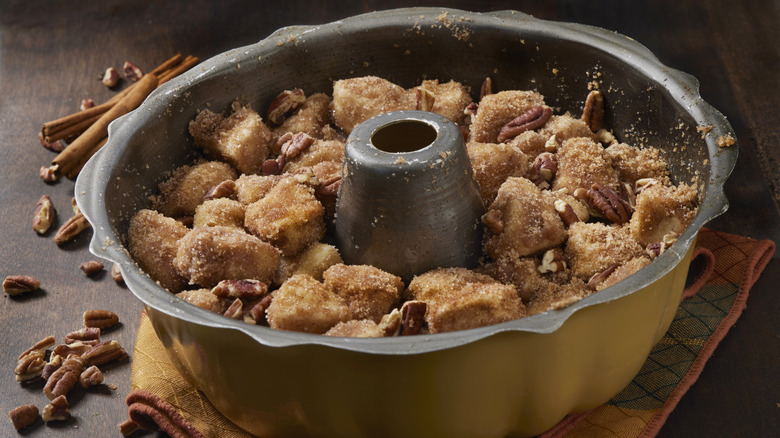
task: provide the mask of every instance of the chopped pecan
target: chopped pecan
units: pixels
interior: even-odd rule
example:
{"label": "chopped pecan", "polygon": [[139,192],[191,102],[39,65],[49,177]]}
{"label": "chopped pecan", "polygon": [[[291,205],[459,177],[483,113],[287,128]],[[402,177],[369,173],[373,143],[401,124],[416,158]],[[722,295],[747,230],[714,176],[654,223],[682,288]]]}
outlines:
{"label": "chopped pecan", "polygon": [[80,110],[82,111],[95,106],[95,103],[93,99],[89,98],[85,98],[81,100],[80,105]]}
{"label": "chopped pecan", "polygon": [[546,251],[543,256],[541,263],[537,269],[541,274],[560,272],[565,270],[567,266],[566,262],[565,262],[563,250],[559,248],[554,248]]}
{"label": "chopped pecan", "polygon": [[104,265],[98,261],[93,260],[81,263],[79,267],[86,275],[91,277],[104,270]]}
{"label": "chopped pecan", "polygon": [[5,278],[3,282],[3,289],[5,293],[12,296],[34,291],[39,289],[40,285],[40,281],[34,277],[23,275],[12,275]]}
{"label": "chopped pecan", "polygon": [[19,406],[10,411],[8,415],[12,423],[14,428],[18,431],[33,424],[37,419],[39,415],[39,409],[33,404],[28,404]]}
{"label": "chopped pecan", "polygon": [[55,340],[54,336],[49,335],[36,343],[18,356],[18,359],[20,359],[28,354],[32,352],[39,352],[43,353],[47,349],[55,345]]}
{"label": "chopped pecan", "polygon": [[53,223],[56,215],[56,211],[52,203],[51,198],[47,195],[43,195],[37,202],[32,225],[34,231],[41,235],[45,234],[49,229]]}
{"label": "chopped pecan", "polygon": [[131,62],[127,61],[123,64],[123,70],[125,78],[126,78],[134,82],[139,80],[144,76],[144,72],[136,65]]}
{"label": "chopped pecan", "polygon": [[273,298],[273,292],[265,295],[247,308],[243,314],[243,321],[250,324],[258,324],[265,321],[265,313]]}
{"label": "chopped pecan", "polygon": [[479,105],[475,102],[472,102],[464,108],[464,114],[467,116],[473,116],[477,114]]}
{"label": "chopped pecan", "polygon": [[427,304],[422,301],[411,300],[404,303],[401,309],[401,325],[399,335],[403,336],[408,335],[415,335],[420,333],[424,326],[425,322],[425,315],[427,308]]}
{"label": "chopped pecan", "polygon": [[281,154],[287,159],[292,159],[310,147],[315,142],[315,138],[303,132],[300,132],[293,135],[292,138],[281,146]]}
{"label": "chopped pecan", "polygon": [[40,142],[45,148],[57,153],[61,152],[65,149],[60,139],[53,142],[47,142],[42,132],[38,132],[38,138]]}
{"label": "chopped pecan", "polygon": [[82,387],[86,389],[101,384],[104,380],[104,376],[100,369],[96,365],[90,366],[82,372],[79,377],[79,382]]}
{"label": "chopped pecan", "polygon": [[581,220],[576,213],[573,208],[568,202],[561,200],[556,200],[554,203],[554,207],[556,211],[559,215],[563,222],[567,227],[574,223],[578,222]]}
{"label": "chopped pecan", "polygon": [[492,80],[490,77],[486,77],[481,86],[480,91],[480,101],[486,96],[492,94],[493,94],[493,87]]}
{"label": "chopped pecan", "polygon": [[17,365],[14,370],[16,381],[21,382],[28,382],[41,376],[46,363],[44,359],[45,355],[42,351],[33,351],[20,358],[17,362]]}
{"label": "chopped pecan", "polygon": [[44,407],[42,414],[42,418],[45,423],[53,421],[66,420],[71,416],[68,403],[66,398],[63,394],[51,400],[51,402]]}
{"label": "chopped pecan", "polygon": [[66,358],[60,367],[48,379],[43,389],[44,394],[51,400],[67,394],[75,385],[78,381],[80,375],[84,365],[84,362],[80,356],[73,354]]}
{"label": "chopped pecan", "polygon": [[421,86],[416,88],[416,109],[422,111],[432,111],[435,101],[435,95],[429,90]]}
{"label": "chopped pecan", "polygon": [[338,194],[339,189],[341,184],[342,178],[341,176],[335,176],[321,182],[315,189],[315,194],[318,198],[331,199],[336,199]]}
{"label": "chopped pecan", "polygon": [[119,82],[120,78],[119,72],[113,67],[108,67],[101,78],[102,83],[108,88],[112,88],[116,86]]}
{"label": "chopped pecan", "polygon": [[202,200],[204,201],[221,198],[228,198],[234,195],[236,189],[236,185],[234,181],[230,180],[227,180],[220,183],[209,189],[209,190],[204,196]]}
{"label": "chopped pecan", "polygon": [[647,253],[650,257],[652,259],[659,256],[665,252],[671,245],[675,243],[679,236],[677,233],[672,232],[663,236],[661,241],[652,243],[647,245],[646,250]]}
{"label": "chopped pecan", "polygon": [[558,141],[556,135],[552,135],[545,143],[544,148],[545,152],[553,153],[557,152],[557,151],[559,147],[560,146]]}
{"label": "chopped pecan", "polygon": [[57,173],[59,166],[53,165],[48,167],[42,166],[39,170],[39,176],[43,181],[47,183],[51,183],[55,182],[59,179],[59,175]]}
{"label": "chopped pecan", "polygon": [[243,311],[243,303],[240,298],[236,298],[231,304],[228,308],[223,314],[226,317],[234,319],[238,319],[242,317]]}
{"label": "chopped pecan", "polygon": [[96,345],[85,352],[82,356],[85,365],[89,366],[94,365],[101,365],[116,360],[121,360],[127,357],[127,355],[125,351],[117,341],[112,340],[110,341],[105,341]]}
{"label": "chopped pecan", "polygon": [[84,327],[95,327],[101,329],[109,328],[115,325],[119,322],[119,318],[115,313],[108,310],[100,309],[86,310],[83,315]]}
{"label": "chopped pecan", "polygon": [[64,360],[62,356],[54,354],[52,354],[49,360],[45,365],[42,372],[41,377],[47,381],[55,371],[60,368]]}
{"label": "chopped pecan", "polygon": [[222,280],[217,285],[212,288],[211,293],[220,298],[229,298],[254,299],[260,298],[268,292],[268,286],[264,283],[258,280],[250,279],[244,280]]}
{"label": "chopped pecan", "polygon": [[285,155],[280,155],[275,159],[271,159],[265,160],[262,164],[261,169],[262,175],[280,175],[286,163]]}
{"label": "chopped pecan", "polygon": [[501,128],[498,137],[498,142],[502,143],[515,137],[526,131],[538,129],[548,121],[552,114],[551,108],[543,106],[537,106],[530,109],[523,114],[510,121]]}
{"label": "chopped pecan", "polygon": [[175,407],[160,397],[148,391],[135,389],[126,398],[130,419],[143,429],[153,431],[163,431],[173,437],[201,438],[204,436],[181,415]]}
{"label": "chopped pecan", "polygon": [[91,227],[90,223],[86,219],[81,212],[80,212],[70,218],[62,225],[54,236],[54,240],[57,245],[62,245],[73,239],[85,230]]}
{"label": "chopped pecan", "polygon": [[53,349],[52,355],[56,355],[60,356],[64,358],[69,356],[73,354],[81,356],[87,351],[99,342],[89,341],[76,341],[71,343],[58,345]]}
{"label": "chopped pecan", "polygon": [[581,120],[585,122],[593,133],[598,132],[601,127],[604,115],[604,101],[603,94],[598,90],[591,90],[586,99]]}
{"label": "chopped pecan", "polygon": [[619,266],[618,264],[613,264],[603,271],[599,273],[594,274],[589,280],[587,284],[587,287],[592,290],[597,290],[598,285],[609,277]]}
{"label": "chopped pecan", "polygon": [[392,312],[383,316],[378,325],[379,329],[383,331],[384,336],[388,337],[392,336],[396,336],[400,334],[402,317],[400,309],[393,309]]}
{"label": "chopped pecan", "polygon": [[501,211],[496,209],[492,209],[485,213],[482,217],[482,221],[488,228],[492,232],[497,235],[502,233],[504,228],[504,223],[502,219]]}
{"label": "chopped pecan", "polygon": [[276,96],[269,106],[267,113],[267,119],[274,124],[280,124],[296,110],[306,99],[306,97],[302,89],[298,88],[290,90],[284,90]]}
{"label": "chopped pecan", "polygon": [[538,186],[545,188],[549,188],[549,184],[553,179],[557,171],[557,158],[553,153],[547,152],[543,152],[537,156],[530,171],[531,180]]}
{"label": "chopped pecan", "polygon": [[633,209],[628,201],[622,198],[613,190],[596,182],[588,192],[588,204],[593,210],[602,215],[611,221],[617,224],[623,224],[629,221],[633,212]]}
{"label": "chopped pecan", "polygon": [[94,327],[85,327],[67,334],[65,337],[64,342],[66,344],[71,344],[80,341],[84,343],[86,341],[98,341],[94,344],[99,343],[100,333],[100,328]]}
{"label": "chopped pecan", "polygon": [[296,182],[314,187],[316,189],[320,184],[319,180],[313,172],[310,167],[303,167],[296,170],[293,174],[293,176]]}

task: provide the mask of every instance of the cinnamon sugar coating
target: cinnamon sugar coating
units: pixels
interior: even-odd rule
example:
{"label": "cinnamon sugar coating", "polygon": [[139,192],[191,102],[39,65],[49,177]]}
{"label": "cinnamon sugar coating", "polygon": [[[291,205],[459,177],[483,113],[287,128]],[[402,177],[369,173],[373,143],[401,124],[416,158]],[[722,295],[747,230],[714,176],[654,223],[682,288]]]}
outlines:
{"label": "cinnamon sugar coating", "polygon": [[[496,233],[490,226],[486,226],[486,237],[483,249],[486,254],[495,259],[505,256],[514,257],[520,257],[534,254],[547,249],[558,246],[563,243],[566,237],[566,231],[562,221],[554,208],[553,198],[545,194],[532,182],[524,178],[509,177],[502,185],[495,200],[490,206],[486,215],[491,215],[494,211],[502,224],[502,229],[500,233]],[[483,222],[487,219],[483,215]]]}
{"label": "cinnamon sugar coating", "polygon": [[349,308],[342,298],[330,290],[320,282],[305,274],[292,276],[276,291],[273,299],[267,310],[267,319],[271,328],[293,331],[322,334],[340,322],[348,320],[350,312]]}
{"label": "cinnamon sugar coating", "polygon": [[266,195],[276,183],[278,183],[283,177],[280,175],[254,175],[242,174],[239,178],[235,180],[236,190],[236,196],[239,202],[246,205],[252,204]]}
{"label": "cinnamon sugar coating", "polygon": [[369,319],[365,320],[352,320],[338,323],[324,334],[326,336],[348,337],[365,338],[371,338],[384,337],[386,332],[375,322]]}
{"label": "cinnamon sugar coating", "polygon": [[315,242],[299,254],[294,257],[282,257],[277,277],[277,282],[281,284],[293,275],[304,274],[308,275],[317,280],[322,281],[324,272],[332,266],[343,262],[338,250],[335,246],[319,242]]}
{"label": "cinnamon sugar coating", "polygon": [[618,173],[612,166],[612,161],[606,153],[600,144],[588,138],[578,137],[564,141],[559,149],[557,154],[558,166],[552,189],[557,190],[565,188],[572,194],[578,187],[588,191],[594,183],[599,183],[614,190],[618,185]]}
{"label": "cinnamon sugar coating", "polygon": [[377,115],[394,111],[416,109],[416,93],[410,92],[399,86],[387,80],[374,76],[365,76],[335,81],[333,85],[333,98],[331,104],[331,112],[333,121],[336,126],[348,134],[359,124],[366,120]]}
{"label": "cinnamon sugar coating", "polygon": [[695,217],[698,197],[696,188],[685,184],[681,184],[677,187],[655,185],[640,192],[636,199],[635,212],[630,221],[631,235],[643,245],[662,241],[664,235],[671,233],[681,234]]}
{"label": "cinnamon sugar coating", "polygon": [[591,130],[589,126],[583,121],[566,114],[562,115],[553,115],[542,128],[538,132],[546,138],[555,135],[558,142],[563,142],[568,139],[582,137],[596,141],[596,136]]}
{"label": "cinnamon sugar coating", "polygon": [[627,278],[646,266],[650,263],[649,257],[637,257],[630,260],[618,267],[603,281],[596,286],[596,291],[599,291],[611,286]]}
{"label": "cinnamon sugar coating", "polygon": [[362,320],[369,319],[375,322],[379,322],[384,314],[388,313],[399,299],[404,288],[401,278],[375,267],[366,265],[352,265],[336,264],[327,269],[323,274],[325,286],[344,299],[350,310],[350,319]]}
{"label": "cinnamon sugar coating", "polygon": [[480,192],[484,205],[490,205],[495,198],[501,185],[510,177],[519,177],[525,175],[529,165],[527,156],[517,148],[509,144],[482,143],[470,142],[467,146],[468,155],[474,172],[474,176],[480,186]]}
{"label": "cinnamon sugar coating", "polygon": [[329,118],[330,97],[322,93],[315,93],[308,97],[300,106],[294,114],[289,117],[279,126],[274,128],[272,131],[276,136],[280,136],[288,132],[294,133],[302,132],[316,138],[322,137],[322,129],[328,124]]}
{"label": "cinnamon sugar coating", "polygon": [[532,315],[554,310],[561,309],[573,304],[589,295],[592,291],[587,288],[584,281],[575,277],[570,283],[558,285],[545,289],[539,289],[531,298],[527,307],[527,314]]}
{"label": "cinnamon sugar coating", "polygon": [[200,308],[221,314],[224,313],[228,306],[226,300],[220,298],[213,294],[210,289],[203,288],[205,289],[189,290],[183,291],[175,295],[183,299]]}
{"label": "cinnamon sugar coating", "polygon": [[183,224],[154,210],[142,209],[135,214],[131,220],[127,234],[129,252],[140,268],[163,287],[174,293],[178,292],[184,288],[187,282],[185,278],[178,274],[174,267],[173,261],[176,256],[179,242],[189,231]]}
{"label": "cinnamon sugar coating", "polygon": [[661,155],[660,150],[652,147],[639,148],[630,146],[623,143],[614,143],[605,149],[606,154],[609,156],[618,173],[621,180],[634,184],[637,180],[645,178],[655,178],[666,185],[670,184],[669,173],[667,168],[667,164]]}
{"label": "cinnamon sugar coating", "polygon": [[232,166],[226,163],[218,161],[202,161],[191,165],[186,165],[176,169],[170,178],[160,184],[160,195],[156,201],[155,209],[167,216],[172,217],[194,214],[197,207],[211,188],[224,181],[236,179],[237,175]]}
{"label": "cinnamon sugar coating", "polygon": [[189,126],[189,131],[193,138],[196,145],[202,148],[211,156],[225,160],[242,173],[255,173],[260,167],[269,154],[273,137],[271,132],[263,122],[261,116],[249,106],[242,106],[236,100],[231,107],[231,112],[226,118],[207,109],[201,110]]}
{"label": "cinnamon sugar coating", "polygon": [[293,158],[289,159],[284,166],[284,172],[292,173],[304,167],[311,167],[322,162],[333,162],[340,163],[343,161],[345,150],[345,143],[337,140],[316,140],[313,144],[301,153]]}
{"label": "cinnamon sugar coating", "polygon": [[545,146],[548,138],[536,131],[527,131],[517,136],[508,143],[510,144],[518,149],[529,157],[535,157],[545,151]]}
{"label": "cinnamon sugar coating", "polygon": [[449,332],[495,324],[520,318],[525,315],[525,307],[513,286],[499,283],[490,277],[464,268],[441,268],[413,277],[407,292],[411,299],[423,301],[428,305],[425,317],[430,333]]}
{"label": "cinnamon sugar coating", "polygon": [[324,208],[314,195],[314,191],[312,187],[299,183],[293,178],[284,178],[279,182],[262,198],[247,207],[245,215],[245,226],[254,235],[278,248],[285,257],[295,256],[311,244],[319,240],[324,236],[325,228],[323,216]]}
{"label": "cinnamon sugar coating", "polygon": [[226,198],[219,198],[206,201],[199,205],[196,209],[193,221],[193,227],[206,226],[227,226],[239,228],[243,230],[245,206],[241,202]]}
{"label": "cinnamon sugar coating", "polygon": [[465,117],[464,110],[472,101],[469,88],[453,80],[445,83],[441,83],[435,79],[433,80],[424,80],[420,87],[424,88],[433,94],[434,98],[433,106],[430,111],[443,116],[458,124],[463,124]]}
{"label": "cinnamon sugar coating", "polygon": [[206,287],[214,287],[220,280],[233,279],[252,279],[259,280],[267,284],[272,282],[279,265],[280,256],[277,249],[240,229],[231,227],[216,226],[212,227],[196,227],[180,240],[174,263],[176,270],[191,283]]}
{"label": "cinnamon sugar coating", "polygon": [[530,91],[510,90],[488,95],[482,98],[476,115],[472,116],[469,140],[474,142],[489,143],[498,142],[498,134],[502,127],[506,124],[534,107],[544,105],[544,100],[542,95],[536,92]]}
{"label": "cinnamon sugar coating", "polygon": [[579,222],[572,224],[569,228],[569,236],[565,249],[566,258],[571,262],[571,270],[574,275],[586,281],[594,275],[602,272],[613,265],[619,265],[637,257],[643,257],[645,253],[641,245],[631,236],[631,232],[627,226],[622,227],[606,225],[598,222],[590,223]]}

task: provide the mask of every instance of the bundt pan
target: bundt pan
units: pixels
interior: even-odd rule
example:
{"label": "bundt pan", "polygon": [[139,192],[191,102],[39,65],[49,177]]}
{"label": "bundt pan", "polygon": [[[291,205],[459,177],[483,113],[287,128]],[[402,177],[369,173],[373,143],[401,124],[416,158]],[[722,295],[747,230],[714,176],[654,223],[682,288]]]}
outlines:
{"label": "bundt pan", "polygon": [[[438,8],[411,8],[370,13],[319,26],[294,26],[281,29],[260,42],[217,55],[155,91],[140,108],[111,124],[108,144],[86,166],[75,185],[78,204],[94,228],[90,251],[119,265],[129,288],[145,304],[150,320],[175,363],[222,413],[241,427],[259,436],[372,437],[517,437],[540,434],[570,413],[584,411],[607,401],[630,382],[671,323],[681,297],[697,233],[704,224],[728,208],[722,187],[737,158],[737,147],[718,149],[716,138],[734,133],[723,115],[701,100],[695,78],[662,65],[645,47],[623,35],[584,25],[543,21],[515,11],[476,13]],[[676,182],[697,182],[702,197],[697,217],[674,245],[640,273],[566,308],[491,326],[443,334],[373,339],[334,338],[253,326],[197,308],[162,289],[135,265],[122,245],[129,221],[136,210],[149,207],[157,186],[176,167],[190,162],[197,154],[186,128],[199,108],[226,109],[236,97],[262,112],[279,91],[301,86],[307,93],[330,92],[334,78],[378,75],[408,88],[424,79],[459,80],[477,93],[485,76],[492,76],[496,90],[531,89],[541,92],[550,106],[579,115],[591,81],[599,81],[607,104],[605,123],[622,142],[651,144],[664,150]],[[704,137],[696,127],[712,128]]]}

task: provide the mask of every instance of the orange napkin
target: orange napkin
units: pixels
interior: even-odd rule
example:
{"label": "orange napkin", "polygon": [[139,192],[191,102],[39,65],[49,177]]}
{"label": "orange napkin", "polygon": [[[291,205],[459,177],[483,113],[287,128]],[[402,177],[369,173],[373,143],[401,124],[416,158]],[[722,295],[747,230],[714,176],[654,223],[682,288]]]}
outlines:
{"label": "orange napkin", "polygon": [[[635,378],[623,391],[607,403],[588,412],[570,415],[541,437],[545,438],[565,438],[605,436],[627,438],[655,436],[682,396],[698,377],[704,365],[722,338],[739,317],[744,308],[750,289],[773,255],[776,244],[767,240],[759,241],[703,228],[699,235],[683,300],[667,334],[652,350],[647,361]],[[208,437],[252,437],[216,410],[206,397],[187,382],[171,362],[146,315],[142,313],[134,351],[131,384],[132,388],[150,391],[175,406],[194,427]]]}

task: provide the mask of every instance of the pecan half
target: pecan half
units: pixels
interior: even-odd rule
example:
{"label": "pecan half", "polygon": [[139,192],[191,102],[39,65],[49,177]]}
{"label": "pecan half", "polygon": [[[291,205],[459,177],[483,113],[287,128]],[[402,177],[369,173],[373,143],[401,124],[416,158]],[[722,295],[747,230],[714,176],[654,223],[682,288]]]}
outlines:
{"label": "pecan half", "polygon": [[598,132],[601,127],[604,115],[604,101],[603,94],[598,90],[591,90],[587,96],[585,103],[581,120],[585,122],[593,133]]}
{"label": "pecan half", "polygon": [[204,196],[201,201],[211,200],[221,198],[228,198],[234,195],[236,189],[236,185],[234,181],[230,180],[226,180],[210,188],[208,192]]}
{"label": "pecan half", "polygon": [[275,159],[271,159],[265,160],[262,164],[261,169],[262,175],[280,175],[285,164],[286,164],[286,160],[285,155],[280,155]]}
{"label": "pecan half", "polygon": [[182,416],[174,406],[160,397],[148,391],[135,389],[129,394],[126,399],[130,419],[143,429],[153,431],[163,431],[172,437],[177,438],[181,437],[198,438],[204,437],[195,427]]}
{"label": "pecan half", "polygon": [[60,367],[48,379],[43,389],[44,394],[51,400],[65,395],[74,387],[78,380],[84,365],[84,362],[80,356],[73,354],[66,358]]}
{"label": "pecan half", "polygon": [[435,101],[435,95],[429,90],[421,86],[416,88],[416,109],[422,111],[432,111]]}
{"label": "pecan half", "polygon": [[41,376],[46,363],[44,359],[44,353],[40,351],[33,351],[20,358],[17,362],[17,364],[14,370],[16,381],[21,382],[28,382]]}
{"label": "pecan half", "polygon": [[485,213],[481,218],[483,223],[487,226],[490,231],[497,235],[502,233],[504,228],[504,223],[501,216],[502,216],[501,211],[496,209],[492,209]]}
{"label": "pecan half", "polygon": [[60,344],[55,347],[52,353],[52,355],[60,356],[64,358],[68,357],[73,354],[80,356],[90,349],[99,342],[89,341],[76,341],[71,343],[65,344]]}
{"label": "pecan half", "polygon": [[104,382],[104,376],[100,369],[97,366],[93,365],[86,369],[80,374],[79,378],[79,382],[82,387],[86,389],[99,385]]}
{"label": "pecan half", "polygon": [[341,184],[342,178],[341,176],[336,176],[321,182],[315,189],[315,194],[318,198],[325,199],[336,199],[338,194],[339,189]]}
{"label": "pecan half", "polygon": [[79,341],[85,343],[89,341],[95,342],[95,344],[99,343],[100,333],[100,328],[94,327],[85,327],[67,334],[64,340],[64,344],[71,344]]}
{"label": "pecan half", "polygon": [[276,96],[269,106],[267,113],[267,119],[274,124],[280,124],[296,110],[306,99],[306,97],[302,89],[298,88],[290,90],[284,90]]}
{"label": "pecan half", "polygon": [[3,289],[6,294],[13,296],[38,290],[40,286],[40,281],[34,277],[23,275],[12,275],[5,278],[3,282]]}
{"label": "pecan half", "polygon": [[557,158],[553,153],[547,152],[543,152],[536,157],[529,173],[532,181],[538,186],[544,189],[550,187],[550,183],[553,179],[557,171]]}
{"label": "pecan half", "polygon": [[378,325],[379,329],[383,332],[384,336],[388,337],[392,336],[396,336],[400,334],[402,318],[400,309],[393,309],[389,314],[385,314],[381,319]]}
{"label": "pecan half", "polygon": [[548,121],[552,114],[551,108],[543,106],[537,106],[530,109],[523,114],[510,121],[501,128],[498,137],[498,142],[502,143],[515,137],[526,131],[538,129]]}
{"label": "pecan half", "polygon": [[486,77],[481,86],[480,91],[480,101],[486,96],[492,94],[493,94],[493,87],[492,80],[490,77]]}
{"label": "pecan half", "polygon": [[587,287],[592,290],[597,290],[598,285],[605,280],[618,268],[619,264],[613,264],[603,271],[599,273],[594,274],[589,280],[587,284]]}
{"label": "pecan half", "polygon": [[226,310],[222,315],[233,319],[238,319],[242,317],[243,311],[243,303],[240,298],[236,298]]}
{"label": "pecan half", "polygon": [[66,397],[64,395],[60,395],[52,400],[51,402],[44,407],[42,414],[42,418],[45,423],[53,421],[66,420],[71,416],[68,406],[69,407]]}
{"label": "pecan half", "polygon": [[568,227],[574,223],[578,222],[581,220],[576,213],[573,208],[568,202],[561,200],[556,200],[554,203],[554,207],[556,211],[559,215],[564,224]]}
{"label": "pecan half", "polygon": [[86,366],[97,365],[101,365],[116,360],[121,360],[127,357],[127,355],[125,351],[117,341],[113,340],[109,341],[106,341],[94,346],[83,354],[82,357]]}
{"label": "pecan half", "polygon": [[93,260],[81,263],[79,267],[86,275],[91,277],[104,270],[104,265],[98,261]]}
{"label": "pecan half", "polygon": [[56,215],[56,211],[52,203],[51,198],[47,195],[43,195],[37,202],[32,225],[34,231],[41,235],[45,234],[50,228],[54,221]]}
{"label": "pecan half", "polygon": [[93,327],[101,329],[105,329],[118,324],[119,320],[118,316],[115,313],[108,310],[97,309],[85,311],[83,315],[84,327]]}
{"label": "pecan half", "polygon": [[93,99],[89,98],[85,98],[81,100],[80,105],[80,110],[82,111],[91,108],[95,106],[95,102]]}
{"label": "pecan half", "polygon": [[565,262],[563,250],[559,248],[554,248],[546,251],[544,254],[540,265],[537,269],[541,274],[560,272],[565,270],[567,266],[566,262]]}
{"label": "pecan half", "polygon": [[292,138],[281,146],[281,154],[287,159],[292,159],[310,147],[315,142],[315,138],[303,132],[300,132],[293,135]]}
{"label": "pecan half", "polygon": [[401,309],[401,325],[399,335],[402,336],[419,334],[423,328],[425,323],[425,315],[427,308],[427,304],[422,301],[406,301]]}
{"label": "pecan half", "polygon": [[39,415],[39,409],[33,404],[28,404],[19,406],[10,411],[8,415],[12,423],[14,428],[18,431],[33,424],[37,419]]}
{"label": "pecan half", "polygon": [[81,212],[79,212],[70,218],[62,225],[54,236],[54,240],[57,245],[62,245],[72,240],[85,230],[91,227],[90,223],[86,219]]}
{"label": "pecan half", "polygon": [[601,214],[611,221],[617,224],[623,224],[629,221],[633,212],[633,209],[628,201],[622,198],[613,190],[596,182],[588,192],[588,205],[595,211]]}
{"label": "pecan half", "polygon": [[47,349],[55,345],[55,340],[54,336],[49,335],[36,343],[18,356],[18,359],[20,359],[32,352],[39,352],[43,353]]}
{"label": "pecan half", "polygon": [[55,371],[60,368],[64,360],[62,356],[54,354],[52,354],[49,360],[45,365],[42,372],[41,377],[47,381]]}

